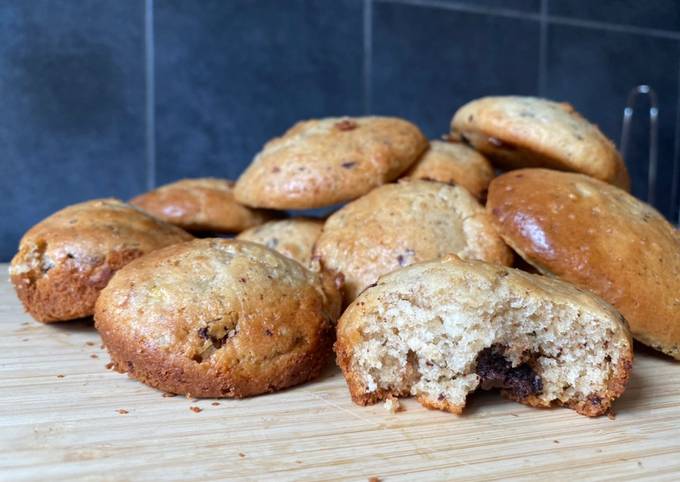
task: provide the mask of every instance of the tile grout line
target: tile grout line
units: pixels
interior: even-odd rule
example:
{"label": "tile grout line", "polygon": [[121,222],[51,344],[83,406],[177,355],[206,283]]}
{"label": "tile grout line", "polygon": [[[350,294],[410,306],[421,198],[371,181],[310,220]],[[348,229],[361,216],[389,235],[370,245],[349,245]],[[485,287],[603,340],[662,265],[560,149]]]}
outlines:
{"label": "tile grout line", "polygon": [[370,115],[372,108],[372,58],[373,36],[373,0],[364,0],[363,17],[363,88],[364,100],[363,98],[364,115]]}
{"label": "tile grout line", "polygon": [[674,138],[673,161],[671,195],[671,211],[670,209],[671,222],[675,221],[676,225],[680,225],[680,200],[678,197],[678,188],[680,172],[680,118],[680,57],[678,60],[676,111],[676,120]]}
{"label": "tile grout line", "polygon": [[154,189],[156,182],[156,149],[155,126],[155,62],[154,39],[154,0],[145,0],[144,9],[145,63],[145,120],[146,160],[146,179],[147,189]]}
{"label": "tile grout line", "polygon": [[[441,0],[373,0],[377,2],[436,8],[445,10],[484,15],[528,20],[542,22],[542,14],[510,9],[495,9],[491,7],[483,7],[453,2],[445,2]],[[584,28],[618,32],[661,38],[680,40],[680,32],[620,24],[613,24],[605,22],[557,16],[545,15],[548,24],[564,25]]]}
{"label": "tile grout line", "polygon": [[548,0],[541,0],[541,7],[540,14],[541,18],[540,22],[539,45],[538,80],[538,90],[539,96],[544,97],[546,96],[547,84],[547,62],[548,40],[548,24],[547,20]]}

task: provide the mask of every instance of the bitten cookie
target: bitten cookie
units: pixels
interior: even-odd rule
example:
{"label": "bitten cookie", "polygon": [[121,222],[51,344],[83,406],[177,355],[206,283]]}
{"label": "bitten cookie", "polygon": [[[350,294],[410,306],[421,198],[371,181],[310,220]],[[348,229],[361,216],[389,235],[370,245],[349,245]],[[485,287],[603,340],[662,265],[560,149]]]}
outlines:
{"label": "bitten cookie", "polygon": [[274,213],[264,210],[252,209],[242,205],[235,201],[233,191],[234,182],[228,180],[212,178],[200,178],[196,179],[184,179],[163,186],[134,198],[129,202],[158,218],[191,231],[232,232],[240,232],[251,227],[256,226],[274,217]]}
{"label": "bitten cookie", "polygon": [[489,184],[494,175],[494,171],[489,161],[480,153],[463,143],[432,140],[429,148],[417,162],[406,172],[405,177],[417,179],[431,180],[451,184],[460,185],[469,191],[476,199],[484,199]]}
{"label": "bitten cookie", "polygon": [[571,105],[533,97],[505,96],[501,97],[485,97],[466,104],[455,113],[451,123],[452,133],[460,137],[500,166],[506,168],[541,167],[582,173],[629,190],[630,181],[625,165],[615,146],[600,130],[577,113]]}
{"label": "bitten cookie", "polygon": [[9,273],[17,294],[27,312],[37,320],[44,322],[64,321],[92,315],[95,302],[101,289],[107,284],[113,273],[134,259],[161,247],[192,239],[192,236],[179,228],[158,220],[135,208],[115,199],[102,199],[89,201],[67,207],[48,217],[30,229],[21,239],[18,252],[11,262]]}
{"label": "bitten cookie", "polygon": [[656,210],[620,189],[583,175],[539,169],[526,169],[508,173],[495,179],[490,186],[487,208],[493,216],[503,238],[527,261],[543,273],[551,274],[591,290],[616,307],[628,319],[634,338],[680,360],[680,234]]}
{"label": "bitten cookie", "polygon": [[512,264],[512,253],[495,231],[490,217],[479,203],[462,187],[421,180],[403,180],[396,184],[391,184],[375,189],[365,196],[347,205],[329,217],[315,248],[315,256],[319,258],[324,269],[343,276],[345,283],[345,301],[350,302],[365,288],[376,281],[378,277],[399,268],[415,263],[441,257],[450,253],[457,254],[464,258],[474,258],[506,265]]}
{"label": "bitten cookie", "polygon": [[427,149],[428,141],[416,126],[402,119],[386,117],[359,117],[355,118],[329,118],[299,122],[282,136],[269,141],[236,183],[235,191],[236,200],[252,207],[280,209],[303,209],[324,207],[358,198],[374,188],[399,177]]}
{"label": "bitten cookie", "polygon": [[288,257],[297,261],[306,267],[310,267],[313,247],[321,232],[324,224],[324,220],[307,218],[292,218],[278,221],[272,221],[245,231],[238,235],[236,239],[262,244]]}
{"label": "bitten cookie", "polygon": [[307,381],[317,376],[329,360],[335,321],[339,313],[339,297],[334,285],[282,255],[255,243],[223,239],[201,239],[168,247],[137,260],[118,272],[103,291],[96,305],[95,324],[117,370],[161,390],[198,397],[245,397],[278,390]]}
{"label": "bitten cookie", "polygon": [[336,349],[338,363],[342,369],[355,404],[367,405],[392,397],[414,396],[426,407],[460,413],[465,405],[467,395],[477,389],[500,388],[508,398],[536,407],[562,405],[588,416],[603,415],[624,391],[632,365],[632,342],[625,321],[614,308],[594,295],[558,280],[476,261],[465,261],[452,257],[415,265],[382,277],[375,287],[367,288],[345,312],[338,323]]}

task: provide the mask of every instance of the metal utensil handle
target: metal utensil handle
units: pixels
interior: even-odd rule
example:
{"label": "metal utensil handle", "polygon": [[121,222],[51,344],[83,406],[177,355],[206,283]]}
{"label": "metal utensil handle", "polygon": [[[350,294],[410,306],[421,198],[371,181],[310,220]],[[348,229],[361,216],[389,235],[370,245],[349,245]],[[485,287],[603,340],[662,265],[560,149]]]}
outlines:
{"label": "metal utensil handle", "polygon": [[658,154],[658,101],[656,92],[649,85],[638,85],[629,92],[625,109],[623,115],[621,140],[620,141],[620,152],[625,161],[626,152],[629,144],[630,136],[630,130],[634,113],[634,105],[638,95],[647,95],[649,102],[649,146],[648,169],[648,186],[647,203],[654,205],[656,198],[656,189]]}

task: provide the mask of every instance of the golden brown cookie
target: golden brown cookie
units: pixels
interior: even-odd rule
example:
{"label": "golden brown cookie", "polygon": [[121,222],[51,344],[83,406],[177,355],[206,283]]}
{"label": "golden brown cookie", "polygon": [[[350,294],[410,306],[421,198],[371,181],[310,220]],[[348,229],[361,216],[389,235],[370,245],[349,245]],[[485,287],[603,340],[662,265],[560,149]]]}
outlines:
{"label": "golden brown cookie", "polygon": [[249,229],[239,234],[236,239],[262,244],[288,257],[297,261],[306,267],[310,267],[313,247],[322,230],[324,223],[322,219],[302,218],[293,218],[268,222],[260,226]]}
{"label": "golden brown cookie", "polygon": [[523,258],[542,272],[562,278],[594,292],[615,306],[626,318],[636,339],[680,360],[680,234],[656,210],[620,189],[583,175],[539,169],[526,169],[508,173],[495,179],[490,186],[487,208],[493,216],[502,236]]}
{"label": "golden brown cookie", "polygon": [[239,202],[253,207],[279,209],[303,209],[324,207],[358,198],[374,188],[399,177],[427,148],[428,141],[416,126],[402,119],[386,117],[329,118],[299,122],[282,136],[269,141],[236,183],[235,196]]}
{"label": "golden brown cookie", "polygon": [[118,272],[103,291],[96,305],[95,323],[117,370],[163,391],[197,397],[245,397],[278,390],[307,381],[317,376],[329,360],[335,323],[339,312],[339,296],[334,287],[294,261],[259,244],[225,239],[201,239],[168,247],[137,260]]}
{"label": "golden brown cookie", "polygon": [[113,273],[134,259],[161,247],[192,239],[192,236],[179,228],[163,222],[127,204],[115,199],[101,199],[81,203],[67,207],[48,217],[30,229],[21,239],[18,252],[11,262],[9,272],[18,296],[28,313],[36,319],[43,322],[63,321],[92,315],[95,302],[102,288],[107,284]]}
{"label": "golden brown cookie", "polygon": [[345,301],[350,302],[365,288],[376,281],[378,277],[401,267],[454,253],[464,258],[480,259],[506,265],[512,264],[512,253],[496,233],[490,217],[479,203],[462,187],[421,180],[403,180],[396,184],[389,184],[376,189],[365,196],[347,205],[329,217],[315,248],[315,256],[319,258],[324,270],[343,275],[345,283]]}
{"label": "golden brown cookie", "polygon": [[158,218],[191,231],[229,232],[236,233],[260,224],[275,217],[274,213],[264,210],[252,209],[235,201],[233,191],[234,182],[228,180],[213,178],[196,178],[179,180],[138,196],[129,202]]}
{"label": "golden brown cookie", "polygon": [[459,413],[463,410],[468,394],[477,389],[501,388],[506,397],[535,407],[566,406],[586,416],[603,415],[624,391],[633,363],[632,341],[624,319],[613,307],[594,295],[562,281],[477,261],[465,261],[452,257],[414,265],[388,274],[359,296],[338,321],[336,349],[338,362],[347,380],[352,398],[358,404],[367,405],[392,397],[415,396],[423,406]]}
{"label": "golden brown cookie", "polygon": [[453,134],[459,136],[500,166],[506,168],[541,167],[582,173],[618,186],[626,190],[630,189],[630,180],[625,165],[614,144],[600,130],[577,113],[571,105],[534,97],[503,96],[499,97],[487,97],[472,101],[460,108],[453,117],[451,127]]}
{"label": "golden brown cookie", "polygon": [[477,199],[484,199],[489,183],[494,176],[494,171],[489,161],[482,155],[464,143],[456,142],[447,142],[436,140],[430,140],[430,147],[412,167],[407,172],[404,177],[435,181],[463,186]]}

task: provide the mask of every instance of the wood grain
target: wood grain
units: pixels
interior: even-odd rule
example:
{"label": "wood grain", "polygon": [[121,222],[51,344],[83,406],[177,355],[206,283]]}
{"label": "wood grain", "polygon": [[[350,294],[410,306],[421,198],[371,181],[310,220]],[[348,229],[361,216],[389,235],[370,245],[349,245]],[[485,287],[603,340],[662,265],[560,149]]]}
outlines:
{"label": "wood grain", "polygon": [[374,475],[382,480],[473,480],[548,478],[557,479],[676,480],[680,478],[680,364],[649,352],[638,354],[630,387],[616,404],[617,418],[588,419],[566,409],[539,410],[506,401],[493,392],[473,395],[463,417],[424,409],[412,400],[405,401],[406,411],[391,415],[381,405],[365,408],[353,406],[339,371],[332,367],[316,382],[271,395],[244,400],[208,400],[192,401],[182,397],[164,398],[161,393],[105,368],[108,360],[90,320],[42,326],[24,314],[7,280],[6,264],[0,267],[0,480],[179,480],[213,478],[241,480],[366,480]]}

